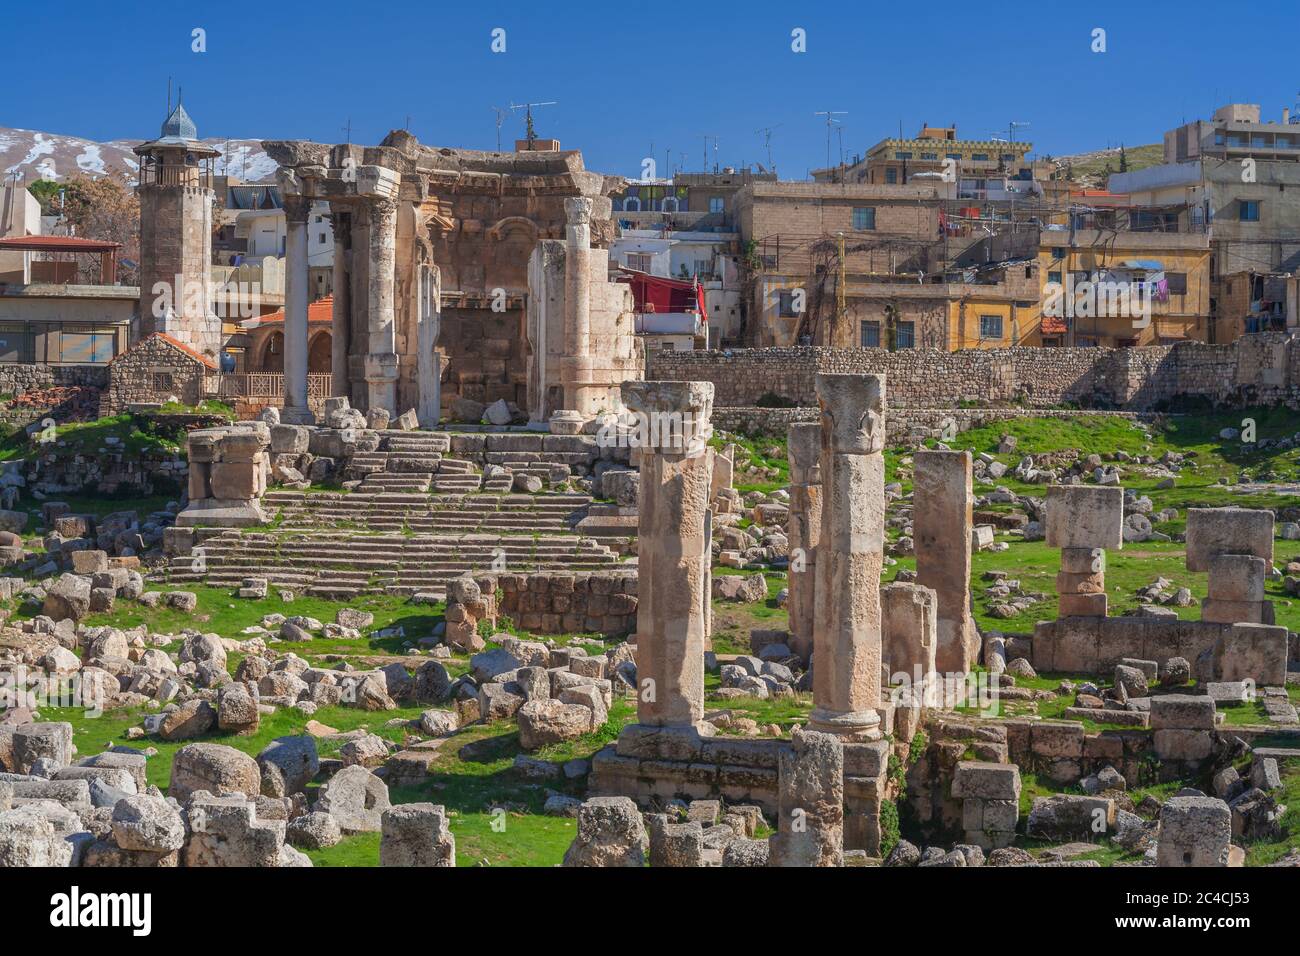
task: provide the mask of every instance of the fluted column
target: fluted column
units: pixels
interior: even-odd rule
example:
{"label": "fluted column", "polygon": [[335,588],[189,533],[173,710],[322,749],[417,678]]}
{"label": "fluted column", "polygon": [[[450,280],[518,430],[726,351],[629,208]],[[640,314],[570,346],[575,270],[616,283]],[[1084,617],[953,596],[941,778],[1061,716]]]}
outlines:
{"label": "fluted column", "polygon": [[387,198],[377,198],[370,202],[368,306],[367,354],[364,362],[370,408],[384,408],[396,416],[396,385],[398,374],[394,305],[397,202]]}
{"label": "fluted column", "polygon": [[595,411],[588,397],[591,378],[590,262],[592,198],[573,197],[565,200],[566,226],[564,355],[561,368],[565,407],[589,416]]}
{"label": "fluted column", "polygon": [[870,739],[878,734],[881,681],[881,630],[880,577],[883,564],[884,509],[885,376],[876,375],[817,374],[816,390],[821,411],[821,464],[823,500],[821,535],[818,547],[816,607],[814,621],[814,709],[810,716],[810,728],[850,739]]}
{"label": "fluted column", "polygon": [[350,286],[351,224],[351,214],[343,212],[334,212],[331,217],[334,245],[334,256],[332,268],[331,363],[331,383],[330,396],[346,396],[350,394],[348,360],[351,332],[351,290]]}

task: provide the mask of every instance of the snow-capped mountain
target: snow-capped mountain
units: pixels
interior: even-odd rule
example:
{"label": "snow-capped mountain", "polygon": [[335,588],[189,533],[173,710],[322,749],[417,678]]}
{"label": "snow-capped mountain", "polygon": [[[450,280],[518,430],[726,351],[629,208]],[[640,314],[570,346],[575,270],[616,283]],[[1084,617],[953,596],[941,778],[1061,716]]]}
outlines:
{"label": "snow-capped mountain", "polygon": [[[79,137],[31,130],[0,127],[0,176],[6,179],[16,174],[21,179],[65,179],[74,174],[95,176],[118,170],[133,180],[139,163],[131,148],[144,140],[117,140],[101,143]],[[258,140],[205,138],[201,141],[222,152],[215,162],[217,175],[229,174],[247,182],[268,182],[273,180],[277,164],[264,153]]]}

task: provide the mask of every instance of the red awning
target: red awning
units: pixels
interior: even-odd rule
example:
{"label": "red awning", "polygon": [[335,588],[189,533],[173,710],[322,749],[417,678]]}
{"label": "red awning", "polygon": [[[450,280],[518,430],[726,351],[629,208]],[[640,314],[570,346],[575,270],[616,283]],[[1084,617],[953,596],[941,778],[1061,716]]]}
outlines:
{"label": "red awning", "polygon": [[631,285],[634,296],[636,312],[645,313],[668,313],[699,312],[702,322],[708,323],[703,288],[697,281],[676,280],[624,268],[626,275],[620,277],[620,281],[626,281]]}

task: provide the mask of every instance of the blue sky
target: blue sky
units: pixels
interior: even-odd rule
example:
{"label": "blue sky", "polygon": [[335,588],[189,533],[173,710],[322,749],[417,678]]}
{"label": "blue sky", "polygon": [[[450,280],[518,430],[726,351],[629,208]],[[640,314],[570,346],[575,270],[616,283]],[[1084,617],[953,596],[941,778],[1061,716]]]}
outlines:
{"label": "blue sky", "polygon": [[[1163,131],[1230,101],[1259,102],[1270,119],[1296,101],[1300,75],[1292,68],[1300,5],[1285,3],[1152,2],[1059,4],[879,3],[573,3],[314,2],[285,4],[140,3],[126,0],[42,13],[34,3],[4,14],[10,54],[0,124],[98,139],[145,138],[155,133],[164,113],[168,75],[184,88],[185,102],[204,136],[342,140],[350,118],[353,141],[372,143],[406,122],[422,143],[494,149],[496,134],[493,106],[554,99],[559,105],[537,110],[538,132],[583,150],[589,168],[640,177],[644,156],[698,170],[709,134],[709,164],[767,163],[761,127],[772,127],[772,157],[783,177],[799,178],[826,161],[826,127],[815,110],[842,110],[844,151],[851,156],[886,136],[955,122],[963,139],[996,136],[1013,120],[1032,124],[1016,137],[1034,142],[1036,154],[1066,154],[1117,144],[1157,143]],[[521,114],[506,118],[502,141],[523,136]],[[191,52],[191,30],[206,29],[207,53]],[[807,53],[791,52],[791,30],[806,30]],[[506,53],[490,51],[494,28],[505,29]],[[1106,53],[1090,51],[1095,28],[1106,30]]]}

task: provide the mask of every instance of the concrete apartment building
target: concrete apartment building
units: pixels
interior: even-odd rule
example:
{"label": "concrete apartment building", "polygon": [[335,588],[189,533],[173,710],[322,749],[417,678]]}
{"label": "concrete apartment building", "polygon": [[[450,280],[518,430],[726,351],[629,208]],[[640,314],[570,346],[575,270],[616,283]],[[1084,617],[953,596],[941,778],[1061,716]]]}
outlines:
{"label": "concrete apartment building", "polygon": [[1263,121],[1258,104],[1230,104],[1215,110],[1210,120],[1196,120],[1164,134],[1164,165],[1110,176],[1109,192],[1124,195],[1133,206],[1150,210],[1180,232],[1209,232],[1211,285],[1207,337],[1210,342],[1230,342],[1244,333],[1295,328],[1295,303],[1286,293],[1300,263],[1300,122],[1287,110],[1280,111],[1280,121]]}
{"label": "concrete apartment building", "polygon": [[[979,140],[958,140],[956,126],[934,128],[924,124],[915,138],[884,138],[848,164],[812,171],[813,180],[820,182],[865,183],[883,185],[907,185],[920,175],[922,182],[932,181],[933,175],[949,173],[968,181],[966,191],[991,188],[988,184],[1010,179],[1030,180],[1048,177],[1050,164],[1033,164],[1027,158],[1033,143],[997,139]],[[983,186],[974,185],[976,181],[984,182]],[[973,195],[962,198],[980,198]]]}

